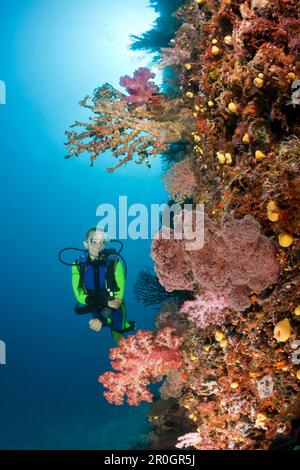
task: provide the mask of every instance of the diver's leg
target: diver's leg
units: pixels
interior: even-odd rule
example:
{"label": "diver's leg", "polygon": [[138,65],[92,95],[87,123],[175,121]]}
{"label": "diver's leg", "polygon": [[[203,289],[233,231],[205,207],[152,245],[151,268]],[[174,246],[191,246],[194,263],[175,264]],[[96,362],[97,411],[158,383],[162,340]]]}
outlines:
{"label": "diver's leg", "polygon": [[122,303],[123,313],[123,330],[124,332],[128,331],[132,331],[135,330],[136,322],[132,320],[126,320],[127,314],[127,310],[125,302]]}
{"label": "diver's leg", "polygon": [[118,345],[120,340],[124,337],[124,333],[128,331],[131,331],[135,329],[135,322],[131,321],[126,321],[126,306],[124,302],[123,302],[121,306],[118,310],[114,310],[112,314],[113,324],[112,322],[111,330],[112,336],[116,345]]}
{"label": "diver's leg", "polygon": [[112,329],[116,330],[121,332],[123,329],[123,312],[122,305],[117,309],[112,309],[111,320],[112,318]]}
{"label": "diver's leg", "polygon": [[135,322],[130,320],[126,322],[126,316],[127,312],[126,305],[123,301],[122,304],[120,308],[116,310],[113,311],[112,315],[113,325],[112,323],[112,328],[117,331],[123,333],[127,331],[131,331],[135,329]]}

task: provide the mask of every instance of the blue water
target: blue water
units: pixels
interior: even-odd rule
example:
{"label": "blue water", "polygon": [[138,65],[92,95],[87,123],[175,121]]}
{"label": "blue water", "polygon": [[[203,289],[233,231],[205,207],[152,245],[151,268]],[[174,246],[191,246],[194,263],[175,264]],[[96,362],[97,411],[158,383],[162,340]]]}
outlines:
{"label": "blue water", "polygon": [[[96,207],[103,202],[117,204],[119,195],[128,195],[129,201],[147,204],[164,202],[166,198],[161,182],[160,161],[156,162],[151,171],[132,164],[110,175],[104,171],[111,160],[109,155],[98,161],[94,169],[90,168],[88,158],[64,160],[64,132],[75,119],[83,119],[86,113],[77,105],[80,99],[102,83],[108,82],[117,87],[120,75],[131,74],[137,67],[149,64],[151,57],[128,51],[129,34],[138,34],[148,29],[155,17],[145,0],[110,1],[98,0],[2,0],[0,10],[0,79],[5,81],[7,88],[6,105],[0,105],[1,205],[1,296],[0,339],[7,344],[7,365],[0,365],[0,449],[129,449],[149,430],[146,415],[148,405],[115,407],[104,401],[101,387],[97,381],[98,375],[109,368],[108,353],[112,343],[109,331],[104,330],[99,335],[89,330],[87,317],[77,317],[73,312],[74,299],[72,295],[70,269],[57,263],[57,251],[66,246],[81,246],[86,229],[97,223]],[[132,287],[137,274],[145,265],[149,265],[150,240],[126,240],[124,250],[129,270],[126,294],[128,317],[137,321],[139,329],[152,328],[154,310],[145,308],[134,301]]]}

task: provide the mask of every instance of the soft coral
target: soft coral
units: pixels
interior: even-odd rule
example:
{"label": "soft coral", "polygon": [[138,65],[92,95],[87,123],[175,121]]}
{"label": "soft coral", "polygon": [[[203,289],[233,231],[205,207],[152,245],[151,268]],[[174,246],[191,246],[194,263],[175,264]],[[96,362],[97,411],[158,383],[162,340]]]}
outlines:
{"label": "soft coral", "polygon": [[148,80],[155,78],[155,74],[151,72],[149,68],[140,68],[135,71],[133,77],[130,77],[127,75],[120,78],[120,85],[125,88],[129,94],[126,98],[127,101],[133,103],[145,103],[151,98],[159,92],[158,87],[151,81]]}
{"label": "soft coral", "polygon": [[156,333],[146,330],[144,331],[140,330],[135,334],[121,340],[118,347],[112,348],[110,352],[110,358],[112,362],[112,366],[117,372],[106,372],[99,377],[99,382],[109,390],[103,393],[109,403],[117,405],[122,405],[126,395],[128,404],[138,406],[142,401],[151,402],[153,396],[147,387],[151,381],[160,381],[170,370],[180,368],[182,364],[182,359],[179,347],[183,340],[182,337],[175,336],[172,328],[167,327],[160,330]]}

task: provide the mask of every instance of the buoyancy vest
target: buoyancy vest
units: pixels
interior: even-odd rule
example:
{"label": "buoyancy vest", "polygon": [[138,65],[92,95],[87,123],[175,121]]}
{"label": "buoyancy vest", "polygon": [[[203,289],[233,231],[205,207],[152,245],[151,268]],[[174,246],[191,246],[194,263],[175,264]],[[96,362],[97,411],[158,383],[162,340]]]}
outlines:
{"label": "buoyancy vest", "polygon": [[99,259],[94,260],[90,259],[89,255],[83,255],[78,258],[77,263],[80,275],[78,288],[83,289],[87,295],[100,295],[104,293],[113,298],[115,292],[120,291],[115,278],[115,271],[118,261],[118,257],[114,250],[103,250]]}

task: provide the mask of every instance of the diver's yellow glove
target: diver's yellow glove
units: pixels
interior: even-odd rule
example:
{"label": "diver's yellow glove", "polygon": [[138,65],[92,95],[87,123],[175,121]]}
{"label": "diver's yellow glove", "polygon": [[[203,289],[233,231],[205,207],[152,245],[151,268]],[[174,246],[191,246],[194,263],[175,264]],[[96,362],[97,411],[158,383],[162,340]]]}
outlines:
{"label": "diver's yellow glove", "polygon": [[89,327],[94,331],[99,332],[101,330],[102,326],[102,322],[98,319],[91,319],[89,322]]}

